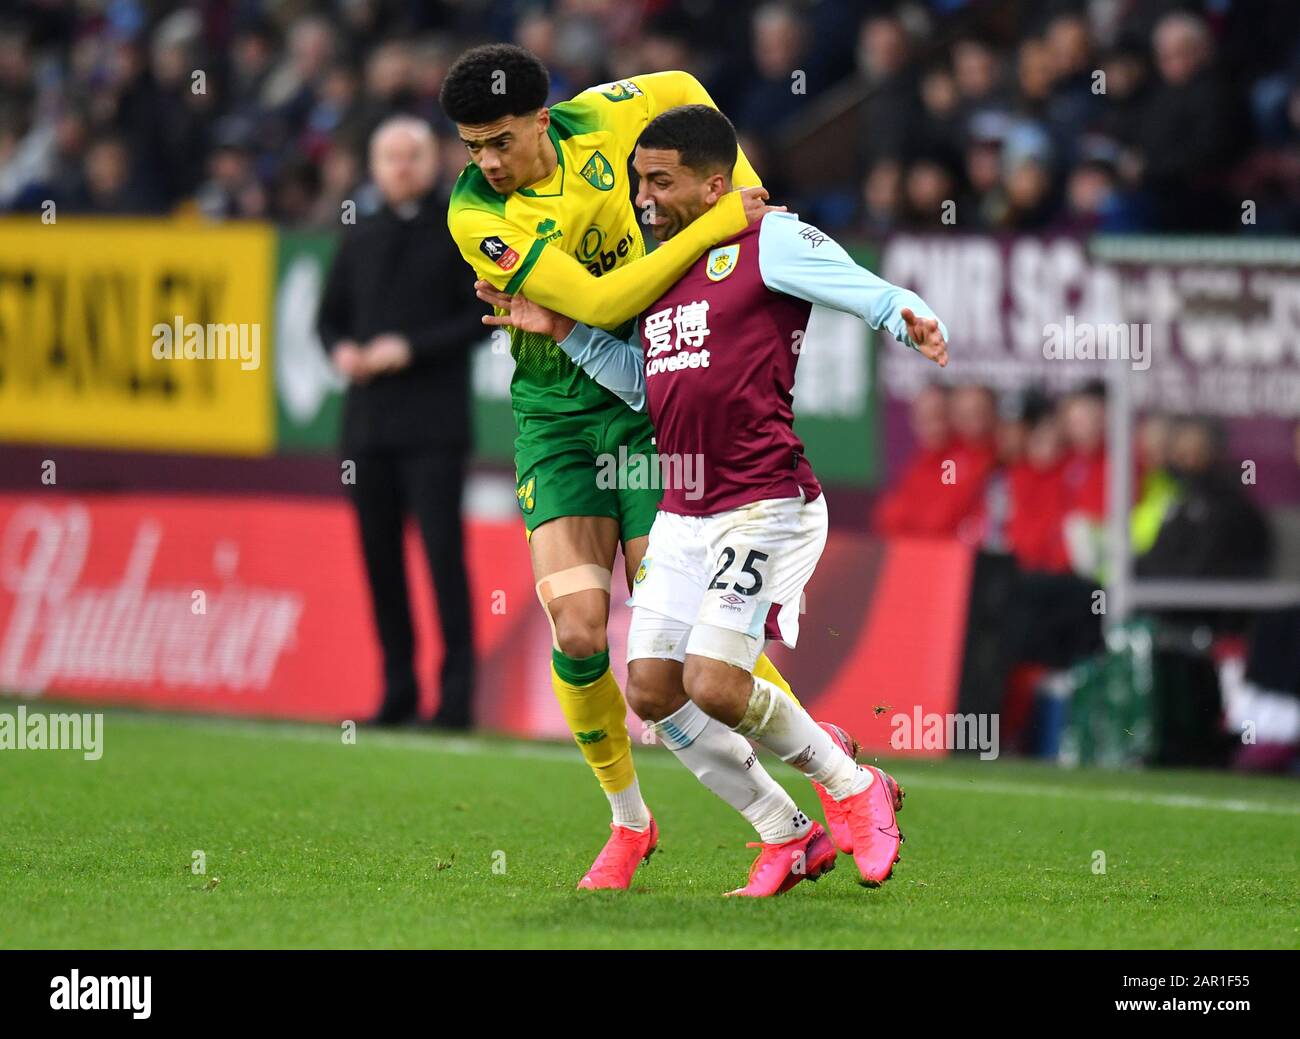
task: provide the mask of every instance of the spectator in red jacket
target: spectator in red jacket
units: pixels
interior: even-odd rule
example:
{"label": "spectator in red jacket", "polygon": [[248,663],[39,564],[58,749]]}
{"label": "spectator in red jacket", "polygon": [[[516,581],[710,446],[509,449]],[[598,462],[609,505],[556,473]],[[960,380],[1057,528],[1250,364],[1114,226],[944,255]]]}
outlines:
{"label": "spectator in red jacket", "polygon": [[1063,476],[1066,499],[1065,539],[1073,570],[1082,577],[1099,576],[1103,565],[1107,474],[1105,434],[1106,430],[1106,405],[1104,384],[1095,380],[1066,396],[1061,406],[1061,416],[1067,447]]}
{"label": "spectator in red jacket", "polygon": [[880,500],[874,519],[877,532],[888,536],[959,537],[977,544],[985,484],[996,463],[996,402],[991,391],[981,386],[962,386],[950,392],[937,385],[925,388],[913,403],[912,423],[919,447],[897,484]]}
{"label": "spectator in red jacket", "polygon": [[942,509],[945,486],[942,482],[945,462],[951,459],[951,428],[949,420],[949,390],[945,387],[929,384],[918,393],[911,406],[911,428],[916,441],[915,451],[898,481],[878,502],[873,520],[876,531],[884,536],[949,536],[952,532]]}
{"label": "spectator in red jacket", "polygon": [[997,434],[999,423],[997,400],[992,390],[985,386],[970,384],[957,387],[952,394],[950,411],[954,437],[952,456],[954,464],[951,484],[947,489],[947,514],[951,519],[955,535],[968,544],[979,544],[982,540],[985,521],[985,494],[990,478],[999,464],[999,455]]}
{"label": "spectator in red jacket", "polygon": [[1106,462],[1105,443],[1105,390],[1101,382],[1091,382],[1066,397],[1061,406],[1061,416],[1068,449],[1065,478],[1069,497],[1070,512],[1080,512],[1097,522],[1105,519]]}
{"label": "spectator in red jacket", "polygon": [[1068,573],[1070,566],[1063,530],[1068,504],[1064,477],[1066,460],[1061,421],[1055,410],[1050,407],[1028,418],[1024,459],[1011,467],[1009,474],[1009,492],[1010,502],[1007,536],[1008,546],[1023,570],[1051,573]]}

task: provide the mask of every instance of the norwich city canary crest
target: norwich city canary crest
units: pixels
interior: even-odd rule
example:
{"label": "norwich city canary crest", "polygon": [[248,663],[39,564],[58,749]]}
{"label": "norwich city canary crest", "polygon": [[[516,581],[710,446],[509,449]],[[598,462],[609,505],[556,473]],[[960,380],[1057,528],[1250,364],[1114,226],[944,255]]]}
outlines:
{"label": "norwich city canary crest", "polygon": [[706,263],[706,270],[708,278],[715,282],[723,280],[732,273],[736,266],[740,245],[732,245],[714,249],[709,252]]}
{"label": "norwich city canary crest", "polygon": [[648,560],[642,560],[634,577],[634,584],[638,585],[643,582],[647,572],[648,566]]}
{"label": "norwich city canary crest", "polygon": [[599,190],[608,191],[614,186],[615,176],[610,163],[600,152],[596,150],[580,172],[581,176]]}
{"label": "norwich city canary crest", "polygon": [[517,488],[517,497],[519,506],[524,514],[531,514],[535,506],[535,489],[536,477],[530,477],[526,482]]}

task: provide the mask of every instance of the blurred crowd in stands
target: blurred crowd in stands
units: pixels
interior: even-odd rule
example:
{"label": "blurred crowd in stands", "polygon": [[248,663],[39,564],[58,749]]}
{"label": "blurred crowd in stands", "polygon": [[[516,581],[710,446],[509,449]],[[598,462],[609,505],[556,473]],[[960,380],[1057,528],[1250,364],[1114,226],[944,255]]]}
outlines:
{"label": "blurred crowd in stands", "polygon": [[[915,446],[905,468],[878,502],[872,524],[883,535],[945,537],[1014,556],[1021,570],[1050,574],[1074,574],[1092,581],[1103,579],[1108,459],[1105,440],[1105,394],[1101,383],[1088,383],[1056,402],[1034,391],[1000,401],[983,385],[927,386],[913,400],[911,420]],[[1261,578],[1269,574],[1271,538],[1266,519],[1246,493],[1241,471],[1224,458],[1224,429],[1212,417],[1148,414],[1138,422],[1130,537],[1138,576],[1196,578]]]}
{"label": "blurred crowd in stands", "polygon": [[[1091,382],[1054,401],[1035,391],[998,398],[984,385],[926,386],[912,403],[913,452],[877,501],[871,523],[876,532],[890,537],[955,539],[980,549],[984,563],[974,596],[997,619],[978,632],[986,647],[976,681],[994,692],[1011,744],[1028,753],[1058,753],[1033,712],[1071,693],[1083,661],[1100,659],[1106,581],[1108,466],[1104,386]],[[1166,727],[1154,759],[1166,764],[1233,764],[1241,768],[1287,770],[1300,762],[1300,607],[1246,611],[1220,608],[1188,599],[1175,608],[1140,611],[1157,624],[1153,651],[1162,716],[1182,718]],[[1241,460],[1227,457],[1223,426],[1213,418],[1148,413],[1138,420],[1132,464],[1133,507],[1128,520],[1137,578],[1257,580],[1274,576],[1275,522],[1251,498]],[[1248,721],[1252,740],[1233,739]],[[1300,465],[1299,426],[1294,439],[1296,465]]]}
{"label": "blurred crowd in stands", "polygon": [[[445,70],[464,46],[510,39],[534,50],[551,68],[554,101],[591,85],[648,71],[682,67],[695,73],[733,119],[778,199],[834,231],[942,227],[945,219],[964,230],[1039,229],[1296,231],[1300,226],[1300,5],[1292,0],[803,0],[759,3],[742,0],[338,0],[316,3],[263,0],[10,0],[0,13],[0,211],[36,211],[47,198],[76,212],[150,214],[195,210],[211,218],[269,218],[294,226],[336,226],[342,200],[374,198],[365,182],[364,141],[382,118],[402,111],[422,116],[452,139],[435,99]],[[464,164],[464,152],[453,143],[442,155],[449,171]],[[809,144],[818,126],[833,132]]]}

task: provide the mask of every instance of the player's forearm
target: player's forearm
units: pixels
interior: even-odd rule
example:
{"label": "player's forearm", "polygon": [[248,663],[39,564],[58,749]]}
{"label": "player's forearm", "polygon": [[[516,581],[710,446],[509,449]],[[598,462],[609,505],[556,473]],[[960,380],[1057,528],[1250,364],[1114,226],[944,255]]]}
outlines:
{"label": "player's forearm", "polygon": [[[672,108],[692,104],[703,104],[716,109],[716,105],[704,86],[691,74],[683,71],[670,71],[636,77],[637,82],[648,88],[646,92],[649,100],[648,115],[650,119]],[[742,150],[738,150],[737,161],[733,170],[733,186],[738,187],[760,186],[762,182]]]}
{"label": "player's forearm", "polygon": [[945,340],[948,334],[943,323],[924,300],[913,291],[892,284],[857,264],[840,245],[827,235],[790,214],[772,213],[764,217],[760,241],[760,270],[766,286],[776,291],[858,316],[874,329],[887,329],[900,343],[916,348],[900,312],[909,307],[918,317],[935,319]]}
{"label": "player's forearm", "polygon": [[733,170],[732,182],[734,187],[740,188],[744,187],[761,186],[761,180],[742,149],[738,147],[737,152],[737,160]]}
{"label": "player's forearm", "polygon": [[876,289],[874,294],[868,297],[875,321],[864,318],[874,328],[887,330],[901,343],[916,350],[916,344],[912,339],[901,313],[903,309],[911,309],[918,318],[934,319],[938,322],[940,331],[945,341],[949,338],[946,326],[929,305],[913,291],[886,282],[865,271],[864,272],[888,288],[882,290]]}
{"label": "player's forearm", "polygon": [[650,121],[669,109],[691,104],[703,104],[716,108],[715,104],[705,88],[693,74],[679,69],[635,76],[635,81],[643,90],[647,99],[647,116]]}
{"label": "player's forearm", "polygon": [[562,350],[595,382],[621,398],[635,411],[644,411],[646,404],[646,384],[638,331],[634,327],[630,339],[625,340],[608,332],[578,323],[567,336],[557,341]]}
{"label": "player's forearm", "polygon": [[743,201],[739,192],[728,193],[715,207],[645,257],[599,277],[590,274],[578,261],[553,247],[544,248],[521,291],[533,301],[584,324],[601,328],[614,328],[640,313],[676,282],[706,249],[741,232],[746,225]]}
{"label": "player's forearm", "polygon": [[[901,344],[916,348],[900,312],[909,307],[918,317],[939,319],[930,306],[915,292],[888,282],[856,263],[845,253],[842,257],[827,264],[823,272],[818,289],[819,299],[812,300],[842,311],[857,315],[873,329],[889,331]],[[946,341],[948,331],[940,319],[940,329]]]}

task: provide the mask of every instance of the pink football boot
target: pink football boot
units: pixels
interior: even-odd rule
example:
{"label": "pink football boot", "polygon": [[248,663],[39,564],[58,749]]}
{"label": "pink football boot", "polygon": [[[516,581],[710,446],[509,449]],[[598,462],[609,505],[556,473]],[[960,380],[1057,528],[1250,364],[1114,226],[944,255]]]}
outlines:
{"label": "pink football boot", "polygon": [[866,790],[845,799],[841,804],[846,811],[848,825],[852,835],[854,858],[862,878],[860,883],[870,887],[879,886],[890,877],[894,865],[899,859],[899,847],[904,838],[897,825],[895,803],[901,803],[901,790],[889,775],[875,766],[862,766],[874,775],[873,781]]}
{"label": "pink football boot", "polygon": [[727,892],[729,896],[752,897],[770,897],[784,893],[804,879],[815,881],[835,867],[836,849],[820,823],[813,822],[805,835],[780,844],[751,842],[746,846],[761,848],[751,867],[746,887]]}
{"label": "pink football boot", "polygon": [[[852,854],[853,848],[852,835],[848,825],[847,810],[838,802],[833,799],[822,784],[813,781],[813,786],[821,802],[831,837],[839,850],[846,854]],[[839,726],[828,722],[819,722],[820,727],[824,729],[839,748],[855,762],[859,748],[856,739]]]}
{"label": "pink football boot", "polygon": [[577,884],[578,890],[624,890],[628,888],[638,865],[647,861],[657,848],[659,832],[652,815],[646,831],[638,831],[611,823],[612,833],[588,872]]}
{"label": "pink football boot", "polygon": [[[853,837],[848,821],[848,812],[841,802],[835,801],[821,784],[813,782],[813,786],[821,802],[830,833],[838,849],[845,854],[853,854]],[[827,722],[819,722],[820,726],[828,733],[839,748],[856,762],[860,747],[855,738],[840,726]],[[883,773],[892,796],[895,813],[902,810],[905,792],[891,775]]]}

